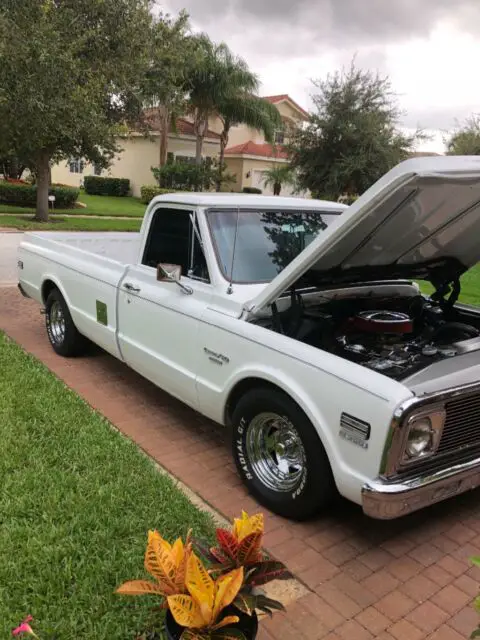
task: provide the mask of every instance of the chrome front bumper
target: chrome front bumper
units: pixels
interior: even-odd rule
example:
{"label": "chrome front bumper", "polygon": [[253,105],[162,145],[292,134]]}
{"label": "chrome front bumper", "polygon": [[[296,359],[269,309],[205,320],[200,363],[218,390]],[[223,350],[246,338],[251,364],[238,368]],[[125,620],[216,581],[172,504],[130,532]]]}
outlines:
{"label": "chrome front bumper", "polygon": [[443,470],[423,476],[419,476],[403,481],[389,482],[380,478],[365,485],[362,490],[362,504],[364,513],[373,518],[386,520],[400,517],[468,491],[480,487],[480,456],[473,460],[455,465]]}

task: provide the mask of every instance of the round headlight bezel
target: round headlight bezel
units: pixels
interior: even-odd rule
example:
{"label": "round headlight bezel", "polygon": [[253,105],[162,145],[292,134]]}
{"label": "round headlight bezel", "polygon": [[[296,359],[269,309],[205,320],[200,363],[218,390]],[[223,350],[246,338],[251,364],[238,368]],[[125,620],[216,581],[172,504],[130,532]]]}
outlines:
{"label": "round headlight bezel", "polygon": [[405,448],[405,452],[409,460],[417,459],[426,455],[431,451],[434,443],[434,432],[431,421],[428,417],[418,419],[411,424]]}
{"label": "round headlight bezel", "polygon": [[[406,465],[413,464],[436,454],[440,441],[446,416],[445,408],[437,406],[429,410],[416,413],[410,416],[406,424],[407,432],[405,438],[401,465]],[[420,432],[424,432],[425,436],[425,444],[421,449],[416,451],[412,446],[414,437]]]}

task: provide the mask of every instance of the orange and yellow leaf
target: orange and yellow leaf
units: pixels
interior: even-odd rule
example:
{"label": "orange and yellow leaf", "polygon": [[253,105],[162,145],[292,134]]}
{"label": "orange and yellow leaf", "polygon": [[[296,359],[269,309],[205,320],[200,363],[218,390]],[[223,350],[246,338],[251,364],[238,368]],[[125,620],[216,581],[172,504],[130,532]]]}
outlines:
{"label": "orange and yellow leaf", "polygon": [[193,552],[188,559],[186,577],[186,585],[189,592],[199,606],[201,612],[206,625],[210,624],[213,619],[213,613],[215,598],[215,584],[200,560]]}
{"label": "orange and yellow leaf", "polygon": [[234,601],[242,586],[244,575],[243,567],[240,567],[217,579],[215,585],[216,590],[214,607],[212,620],[215,621],[222,610]]}
{"label": "orange and yellow leaf", "polygon": [[171,557],[176,567],[179,567],[183,559],[184,555],[184,546],[180,537],[174,543],[171,549]]}
{"label": "orange and yellow leaf", "polygon": [[238,623],[239,621],[239,617],[237,616],[227,616],[224,618],[218,623],[213,626],[212,625],[212,630],[217,630],[226,626]]}
{"label": "orange and yellow leaf", "polygon": [[144,580],[135,580],[131,581],[127,581],[116,590],[116,593],[126,595],[142,595],[146,594],[157,595],[165,595],[165,594],[160,585],[154,583],[150,581]]}
{"label": "orange and yellow leaf", "polygon": [[149,532],[149,537],[144,562],[146,570],[154,577],[158,580],[167,583],[174,589],[175,585],[176,568],[171,556],[171,548],[168,542],[164,540],[157,532]]}
{"label": "orange and yellow leaf", "polygon": [[195,629],[195,628],[199,629],[205,626],[205,622],[198,606],[194,599],[190,596],[186,595],[176,595],[168,597],[168,602],[169,608],[176,622],[181,626]]}
{"label": "orange and yellow leaf", "polygon": [[172,548],[171,544],[161,536],[159,532],[155,530],[150,530],[148,533],[148,543],[149,543],[153,540],[154,540],[158,541],[165,550],[169,552]]}
{"label": "orange and yellow leaf", "polygon": [[242,515],[241,518],[234,518],[233,533],[239,543],[247,536],[253,533],[264,533],[264,520],[262,512],[250,517],[246,512],[242,511]]}

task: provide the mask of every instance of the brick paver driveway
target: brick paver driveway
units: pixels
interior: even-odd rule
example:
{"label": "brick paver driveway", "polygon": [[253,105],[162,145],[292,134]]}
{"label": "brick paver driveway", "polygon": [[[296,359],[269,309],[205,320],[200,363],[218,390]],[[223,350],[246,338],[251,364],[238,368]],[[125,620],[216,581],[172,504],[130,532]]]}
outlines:
{"label": "brick paver driveway", "polygon": [[[262,624],[262,638],[326,640],[367,640],[374,637],[383,640],[459,640],[467,638],[479,621],[470,604],[478,589],[479,572],[468,563],[469,555],[480,555],[480,494],[475,492],[398,521],[385,523],[365,519],[358,507],[339,501],[328,513],[309,523],[295,524],[270,514],[266,516],[266,547],[287,565],[309,589],[309,594],[289,606],[287,616],[277,615]],[[85,359],[65,360],[55,355],[48,344],[38,306],[21,298],[14,288],[0,289],[0,328],[41,360],[121,430],[204,499],[229,518],[244,508],[250,512],[259,508],[240,483],[231,460],[226,432],[177,402],[106,354],[96,353]]]}

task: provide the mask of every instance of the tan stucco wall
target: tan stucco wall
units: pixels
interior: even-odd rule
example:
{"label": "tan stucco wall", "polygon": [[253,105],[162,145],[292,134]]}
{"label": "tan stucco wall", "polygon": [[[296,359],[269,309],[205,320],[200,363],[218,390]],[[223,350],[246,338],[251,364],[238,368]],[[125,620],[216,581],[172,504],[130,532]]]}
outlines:
{"label": "tan stucco wall", "polygon": [[298,111],[291,106],[287,101],[283,101],[276,104],[276,106],[281,116],[288,118],[292,120],[300,122],[302,119]]}
{"label": "tan stucco wall", "polygon": [[[141,185],[156,183],[151,170],[151,166],[158,166],[159,142],[157,137],[149,139],[140,136],[121,139],[119,143],[123,151],[116,156],[111,167],[107,170],[102,172],[102,176],[106,176],[130,179],[132,195],[139,197]],[[52,167],[52,181],[75,186],[79,186],[85,176],[94,175],[93,165],[87,164],[82,175],[70,173],[68,162],[63,162]],[[169,137],[168,151],[178,155],[195,157],[195,138],[182,138],[174,136]],[[204,141],[203,153],[204,157],[217,157],[219,150],[219,142]]]}
{"label": "tan stucco wall", "polygon": [[[253,172],[268,170],[274,166],[275,162],[266,159],[240,158],[229,158],[227,155],[226,160],[228,172],[237,174],[237,182],[230,188],[240,192],[245,187],[250,187],[254,186],[261,189],[265,195],[272,195],[273,191],[270,187],[266,187],[262,184],[255,183],[255,178],[259,176]],[[279,164],[286,164],[283,162],[276,162]],[[248,178],[245,176],[250,173]]]}
{"label": "tan stucco wall", "polygon": [[[282,165],[287,164],[285,160],[279,160],[275,161],[266,159],[255,159],[251,157],[237,158],[238,157],[229,158],[227,155],[226,160],[228,171],[237,174],[237,182],[229,190],[234,189],[234,191],[241,192],[244,187],[254,187],[262,189],[263,195],[273,195],[273,190],[272,186],[266,187],[263,183],[262,176],[257,172],[262,172],[271,168],[277,164]],[[293,194],[293,188],[289,185],[283,185],[281,193],[282,196],[297,195],[303,197],[311,198],[311,194],[307,191],[302,194]],[[250,173],[248,178],[245,176]]]}
{"label": "tan stucco wall", "polygon": [[266,141],[262,133],[254,129],[252,129],[244,125],[234,126],[230,131],[229,136],[228,147],[232,147],[244,143],[248,141],[252,141],[259,144],[260,144]]}
{"label": "tan stucco wall", "polygon": [[[232,127],[229,136],[228,148],[241,144],[250,140],[258,144],[264,143],[265,139],[262,133],[256,130],[250,128],[243,125]],[[298,123],[302,122],[302,117],[297,110],[292,107],[287,101],[275,104],[281,116],[285,117]]]}
{"label": "tan stucco wall", "polygon": [[227,172],[235,176],[235,182],[233,183],[226,184],[222,187],[222,191],[229,192],[233,191],[236,192],[241,192],[243,187],[242,183],[243,165],[243,160],[240,158],[230,158],[226,157]]}

